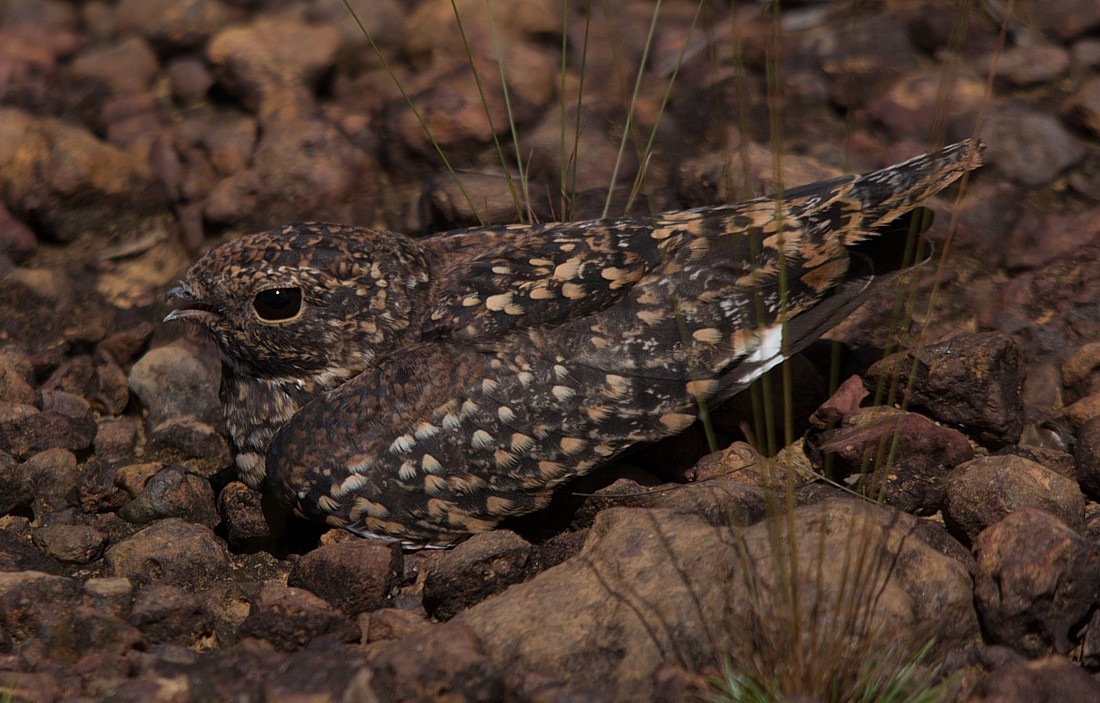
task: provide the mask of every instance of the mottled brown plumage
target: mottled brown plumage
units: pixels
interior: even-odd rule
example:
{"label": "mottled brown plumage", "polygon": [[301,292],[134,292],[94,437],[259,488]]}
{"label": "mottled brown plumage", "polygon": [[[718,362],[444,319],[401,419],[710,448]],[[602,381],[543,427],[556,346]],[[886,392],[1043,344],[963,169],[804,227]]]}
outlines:
{"label": "mottled brown plumage", "polygon": [[216,339],[223,358],[222,399],[242,481],[276,495],[300,515],[413,546],[449,545],[504,518],[544,507],[554,487],[607,461],[630,445],[680,432],[696,419],[700,403],[725,399],[815,338],[853,308],[871,281],[900,266],[899,254],[919,203],[981,163],[979,142],[967,141],[866,176],[838,178],[740,204],[631,218],[557,224],[476,228],[415,240],[388,232],[332,224],[303,224],[242,238],[207,253],[169,295],[182,305],[167,318],[192,320]]}

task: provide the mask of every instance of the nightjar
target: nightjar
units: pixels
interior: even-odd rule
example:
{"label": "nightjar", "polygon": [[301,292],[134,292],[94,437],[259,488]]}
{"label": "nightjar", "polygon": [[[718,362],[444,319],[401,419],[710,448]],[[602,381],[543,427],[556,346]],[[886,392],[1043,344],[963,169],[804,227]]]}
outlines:
{"label": "nightjar", "polygon": [[389,232],[335,224],[297,224],[231,241],[202,257],[167,296],[179,305],[165,320],[189,320],[215,339],[223,362],[221,398],[241,480],[285,502],[301,516],[414,547],[450,545],[499,521],[546,506],[554,487],[607,462],[629,446],[681,432],[696,420],[701,405],[727,398],[819,336],[855,307],[872,282],[898,269],[908,231],[926,229],[929,212],[919,204],[981,163],[981,142],[969,140],[867,175],[836,178],[738,204],[665,213],[650,217],[472,228],[416,239]]}

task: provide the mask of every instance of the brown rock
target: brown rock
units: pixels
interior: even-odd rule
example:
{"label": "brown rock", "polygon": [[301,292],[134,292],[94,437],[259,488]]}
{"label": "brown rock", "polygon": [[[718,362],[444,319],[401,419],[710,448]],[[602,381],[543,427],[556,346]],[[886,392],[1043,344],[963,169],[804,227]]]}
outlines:
{"label": "brown rock", "polygon": [[125,620],[129,619],[133,596],[133,587],[129,579],[117,577],[94,577],[87,580],[83,585],[85,593],[92,607],[102,612]]}
{"label": "brown rock", "polygon": [[96,430],[95,422],[89,417],[76,419],[54,412],[41,412],[28,415],[20,419],[0,422],[0,450],[6,451],[17,458],[25,459],[37,453],[56,450],[81,451],[91,446]]}
{"label": "brown rock", "polygon": [[1100,366],[1100,342],[1090,342],[1082,345],[1075,350],[1070,357],[1061,364],[1061,384],[1071,389],[1087,380],[1095,369]]}
{"label": "brown rock", "polygon": [[192,470],[205,476],[211,476],[227,466],[231,463],[231,456],[227,440],[211,425],[191,417],[182,417],[167,420],[149,429],[148,437],[154,446],[166,450],[170,456],[177,456],[187,461]]}
{"label": "brown rock", "polygon": [[132,459],[138,431],[138,420],[131,417],[121,418],[103,418],[98,421],[96,435],[93,443],[96,457],[106,463],[117,464],[126,462]]}
{"label": "brown rock", "polygon": [[107,565],[113,575],[125,577],[138,584],[157,582],[194,588],[224,577],[228,569],[228,560],[224,545],[209,528],[184,521],[178,518],[160,520],[129,538],[109,548],[105,556]]}
{"label": "brown rock", "polygon": [[73,72],[76,77],[102,81],[111,94],[141,92],[149,87],[159,68],[156,55],[146,41],[139,37],[132,36],[114,45],[103,47],[95,46],[75,57],[71,66]]}
{"label": "brown rock", "polygon": [[23,466],[5,453],[0,450],[0,515],[6,515],[18,511],[25,511],[30,505],[34,496],[33,486],[26,473]]}
{"label": "brown rock", "polygon": [[181,342],[151,349],[132,366],[129,377],[129,388],[148,410],[147,427],[155,428],[169,420],[182,417],[193,417],[203,422],[214,423],[220,419],[221,411],[218,395],[220,377],[217,365],[199,354],[190,346]]}
{"label": "brown rock", "polygon": [[379,608],[386,602],[398,576],[403,572],[401,551],[387,544],[374,540],[349,540],[338,544],[324,545],[302,556],[294,564],[286,582],[290,586],[303,588],[317,595],[349,616]]}
{"label": "brown rock", "polygon": [[[783,607],[769,600],[780,565],[771,562],[776,544],[788,544],[785,537],[771,535],[769,530],[783,530],[784,519],[744,529],[742,550],[727,528],[717,528],[694,517],[663,510],[613,508],[599,514],[582,554],[459,614],[448,626],[458,623],[470,628],[498,672],[508,672],[506,682],[515,696],[525,689],[524,672],[540,671],[540,687],[555,681],[589,687],[601,695],[618,700],[649,698],[656,672],[668,663],[694,670],[714,661],[717,652],[753,657],[761,641],[751,634],[759,627],[780,627]],[[977,637],[977,621],[971,603],[970,577],[962,564],[941,554],[913,535],[915,517],[851,501],[831,501],[797,510],[792,520],[799,534],[789,543],[814,546],[799,551],[798,563],[802,613],[835,613],[837,595],[855,583],[879,594],[871,620],[910,642],[935,631],[943,652]],[[854,549],[876,566],[861,576],[851,573],[853,562],[842,556]],[[746,558],[753,567],[751,576],[741,570]]]}
{"label": "brown rock", "polygon": [[17,359],[9,356],[0,356],[0,402],[20,404],[34,404],[37,398],[29,377],[29,368],[24,369]]}
{"label": "brown rock", "polygon": [[5,255],[16,263],[21,263],[34,252],[37,245],[37,241],[33,231],[25,224],[14,216],[4,205],[0,203],[0,255]]}
{"label": "brown rock", "polygon": [[105,415],[120,415],[130,401],[130,390],[127,386],[127,376],[120,366],[105,354],[97,351],[95,366],[95,393],[91,398]]}
{"label": "brown rock", "polygon": [[25,539],[16,533],[5,530],[0,530],[0,571],[8,572],[34,571],[49,574],[60,574],[62,570],[60,564],[54,559],[38,549]]}
{"label": "brown rock", "polygon": [[177,466],[169,466],[156,473],[145,482],[141,492],[118,512],[121,517],[130,522],[141,524],[164,518],[179,517],[212,529],[218,524],[218,517],[214,502],[214,494],[209,481],[189,473]]}
{"label": "brown rock", "polygon": [[47,554],[61,562],[75,564],[87,564],[98,558],[102,553],[107,543],[108,536],[94,527],[83,525],[70,525],[57,524],[53,525],[44,525],[36,529],[33,534],[35,544]]}
{"label": "brown rock", "polygon": [[944,518],[954,534],[966,543],[972,543],[982,531],[999,522],[1011,512],[1026,508],[1035,508],[1048,512],[1079,532],[1084,530],[1084,498],[1076,483],[1027,458],[1009,455],[980,457],[960,465],[948,476],[945,486]]}
{"label": "brown rock", "polygon": [[1080,536],[1054,516],[1040,510],[1026,508],[1013,512],[978,536],[974,548],[977,564],[974,594],[984,631],[997,642],[1002,643],[1030,657],[1051,653],[1068,653],[1073,646],[1077,627],[1095,606],[1100,587],[1100,546]]}
{"label": "brown rock", "polygon": [[155,218],[164,214],[167,208],[166,194],[153,179],[147,165],[137,155],[122,151],[99,140],[85,129],[62,121],[34,116],[16,108],[0,108],[0,197],[17,218],[33,212],[37,232],[61,241],[68,241],[89,230],[89,223],[97,223],[98,235],[133,236],[148,229]]}
{"label": "brown rock", "polygon": [[58,510],[68,506],[79,506],[79,491],[83,478],[83,473],[74,454],[66,449],[54,448],[42,451],[29,458],[23,465],[22,473],[33,487],[36,511],[47,510]]}
{"label": "brown rock", "polygon": [[1022,0],[1017,8],[1028,27],[1033,28],[1044,35],[1063,40],[1073,39],[1095,27],[1100,26],[1100,7],[1089,0],[1065,0],[1054,5],[1038,0]]}
{"label": "brown rock", "polygon": [[147,38],[153,45],[162,50],[178,50],[198,47],[228,24],[241,18],[241,11],[230,4],[216,0],[188,0],[182,3],[168,0],[124,0],[117,5],[116,28],[122,34],[137,33]]}
{"label": "brown rock", "polygon": [[880,408],[870,408],[850,415],[839,429],[827,435],[820,448],[825,464],[832,455],[831,470],[839,475],[857,477],[861,490],[869,496],[880,496],[887,504],[908,512],[931,514],[939,509],[943,501],[944,479],[953,467],[972,458],[973,450],[963,435],[956,431],[936,424],[921,415]]}
{"label": "brown rock", "polygon": [[911,409],[923,411],[934,419],[961,428],[980,442],[996,447],[1014,443],[1019,439],[1022,427],[1021,389],[1024,375],[1018,344],[1012,337],[999,333],[961,334],[941,343],[893,355],[873,365],[867,374],[876,384],[885,383],[895,378],[909,378],[911,372],[915,374],[909,399]]}
{"label": "brown rock", "polygon": [[530,577],[529,562],[533,545],[509,530],[497,530],[475,535],[442,555],[429,565],[424,581],[423,602],[426,609],[435,618],[446,621],[460,611]]}
{"label": "brown rock", "polygon": [[237,642],[240,625],[249,615],[252,609],[252,602],[256,600],[262,584],[254,582],[245,583],[233,582],[214,586],[201,594],[204,608],[213,615],[214,632],[220,645],[227,647]]}
{"label": "brown rock", "polygon": [[370,664],[373,675],[372,686],[375,691],[383,692],[385,700],[393,702],[436,701],[492,701],[508,699],[499,669],[481,646],[473,629],[453,621],[435,626],[386,647]]}
{"label": "brown rock", "polygon": [[148,644],[173,643],[189,647],[197,651],[208,649],[214,644],[214,618],[200,598],[178,587],[161,584],[148,584],[137,591],[130,616],[130,623],[140,629],[144,641]]}
{"label": "brown rock", "polygon": [[81,588],[77,581],[60,576],[55,576],[36,571],[0,572],[0,628],[16,642],[35,637],[47,636],[50,632],[65,628],[68,624],[66,617],[80,601]]}
{"label": "brown rock", "polygon": [[284,586],[267,582],[261,589],[248,616],[240,625],[238,635],[264,639],[282,651],[292,651],[304,648],[314,638],[324,635],[343,642],[358,641],[360,633],[355,623],[334,609],[324,600],[303,589]]}
{"label": "brown rock", "polygon": [[1008,177],[1024,186],[1034,187],[1046,184],[1066,169],[1079,161],[1085,154],[1084,148],[1078,140],[1060,125],[1056,118],[1046,113],[1014,103],[1010,103],[991,111],[981,135],[988,146],[986,153],[987,161],[998,168]]}
{"label": "brown rock", "polygon": [[1070,118],[1096,135],[1100,135],[1100,78],[1094,78],[1084,82],[1064,106],[1064,110]]}
{"label": "brown rock", "polygon": [[1074,447],[1075,475],[1080,488],[1093,499],[1100,498],[1100,417],[1094,417],[1079,427],[1076,434],[1077,442]]}
{"label": "brown rock", "polygon": [[173,95],[177,101],[185,105],[200,103],[205,99],[207,92],[214,84],[214,79],[204,62],[192,56],[185,55],[174,59],[169,62],[166,69],[171,85]]}
{"label": "brown rock", "polygon": [[422,632],[431,627],[430,623],[418,614],[406,610],[394,608],[381,608],[369,613],[360,614],[360,626],[363,633],[363,642],[368,643],[381,641],[402,639],[407,636]]}
{"label": "brown rock", "polygon": [[1044,40],[1039,33],[1027,33],[1017,45],[1000,52],[996,59],[997,78],[1007,83],[1018,86],[1030,86],[1054,82],[1068,70],[1070,63],[1069,52],[1062,47]]}
{"label": "brown rock", "polygon": [[272,537],[272,531],[263,512],[262,501],[262,494],[236,480],[226,485],[218,496],[217,503],[218,513],[227,529],[227,539],[231,545],[243,547],[253,541],[262,540]]}
{"label": "brown rock", "polygon": [[43,390],[39,395],[39,405],[42,411],[57,413],[73,419],[85,419],[91,417],[91,405],[82,396],[58,390]]}
{"label": "brown rock", "polygon": [[1065,657],[1054,655],[1033,661],[1021,663],[1012,663],[995,669],[979,683],[965,700],[965,703],[1089,703],[1100,698],[1100,684],[1084,670]]}

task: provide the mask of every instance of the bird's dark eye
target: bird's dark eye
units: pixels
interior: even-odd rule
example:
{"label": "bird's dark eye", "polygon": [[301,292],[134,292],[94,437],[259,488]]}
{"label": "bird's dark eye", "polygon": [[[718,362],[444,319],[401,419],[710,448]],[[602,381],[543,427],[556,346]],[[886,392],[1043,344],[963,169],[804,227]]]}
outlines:
{"label": "bird's dark eye", "polygon": [[276,321],[287,320],[296,316],[301,309],[302,301],[301,289],[296,287],[266,289],[255,295],[253,302],[254,309],[259,318],[266,321]]}

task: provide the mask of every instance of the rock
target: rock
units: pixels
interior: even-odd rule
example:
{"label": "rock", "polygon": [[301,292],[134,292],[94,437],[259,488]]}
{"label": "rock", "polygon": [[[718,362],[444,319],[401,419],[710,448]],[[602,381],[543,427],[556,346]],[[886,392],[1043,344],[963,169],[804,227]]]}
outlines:
{"label": "rock", "polygon": [[42,451],[29,458],[23,465],[22,472],[33,488],[35,512],[58,510],[68,506],[79,506],[79,492],[83,477],[83,473],[74,454],[66,449],[55,448]]}
{"label": "rock", "polygon": [[132,583],[128,579],[119,577],[94,577],[87,580],[84,584],[84,591],[92,607],[107,614],[123,619],[128,619],[132,607],[133,591]]}
{"label": "rock", "polygon": [[4,452],[0,451],[0,514],[5,515],[27,510],[30,506],[34,496],[34,490],[32,482],[27,475],[23,465],[17,462]]}
{"label": "rock", "polygon": [[188,0],[182,3],[165,0],[124,0],[118,4],[116,16],[116,28],[119,33],[137,33],[147,38],[158,50],[175,52],[184,49],[192,49],[200,46],[216,33],[229,24],[241,18],[241,11],[228,3],[217,0]]}
{"label": "rock", "polygon": [[975,686],[973,691],[965,699],[965,703],[1087,703],[1100,697],[1100,683],[1080,667],[1065,657],[1055,655],[1028,662],[1013,663],[995,669]]}
{"label": "rock", "polygon": [[510,585],[524,581],[531,575],[528,566],[533,546],[510,530],[497,530],[476,535],[443,554],[429,565],[424,581],[423,602],[426,609],[435,619],[446,620],[468,607],[502,591]]}
{"label": "rock", "polygon": [[81,451],[90,447],[94,439],[96,428],[95,422],[90,418],[75,419],[55,412],[40,412],[27,415],[19,419],[0,421],[0,449],[19,459],[26,459],[39,452],[60,450]]}
{"label": "rock", "polygon": [[334,609],[324,600],[303,589],[268,583],[262,587],[249,615],[241,624],[238,632],[241,637],[248,636],[266,640],[280,650],[291,651],[303,648],[312,640],[323,635],[342,642],[353,642],[359,640],[359,631],[355,623]]}
{"label": "rock", "polygon": [[266,540],[272,536],[272,531],[263,512],[261,493],[250,488],[238,481],[232,481],[224,487],[218,496],[217,503],[218,513],[227,530],[227,538],[231,546],[244,547],[251,543]]}
{"label": "rock", "polygon": [[430,623],[418,614],[406,610],[394,608],[381,608],[368,613],[360,614],[360,627],[363,634],[362,641],[366,643],[401,639],[407,636],[424,632],[431,627]]}
{"label": "rock", "polygon": [[[468,626],[497,671],[503,672],[511,696],[525,690],[525,672],[539,672],[542,686],[554,681],[585,686],[610,699],[649,698],[655,672],[670,662],[693,670],[713,661],[718,653],[751,657],[761,641],[752,635],[755,627],[780,628],[782,606],[770,600],[777,571],[784,568],[771,561],[776,544],[787,544],[785,537],[770,535],[769,530],[783,531],[784,519],[741,530],[743,548],[727,529],[715,527],[695,517],[664,510],[613,508],[600,513],[581,554],[462,612],[447,624]],[[816,546],[798,553],[801,613],[834,613],[846,582],[879,594],[869,625],[914,642],[915,632],[937,633],[939,651],[948,651],[978,637],[977,622],[971,603],[970,578],[963,564],[944,556],[913,535],[915,517],[851,501],[828,501],[796,510],[793,521],[799,536],[791,543]],[[843,555],[856,548],[874,572],[856,575]],[[751,576],[742,570],[745,563],[753,564]],[[713,583],[728,584],[723,590],[710,588]],[[742,579],[756,580],[755,589]]]}
{"label": "rock", "polygon": [[185,417],[192,417],[206,423],[216,423],[221,417],[221,408],[218,399],[220,372],[216,364],[198,354],[194,349],[182,343],[174,343],[150,350],[133,365],[129,377],[129,388],[148,410],[147,427],[155,428],[170,420]]}
{"label": "rock", "polygon": [[1045,36],[1049,36],[1063,41],[1075,38],[1093,28],[1100,26],[1100,7],[1090,0],[1066,0],[1053,7],[1041,0],[1023,0],[1017,8],[1025,25],[1036,30]]}
{"label": "rock", "polygon": [[999,53],[996,59],[996,75],[999,80],[1018,86],[1031,86],[1055,81],[1066,72],[1070,64],[1069,52],[1061,46],[1045,41],[1039,33],[1028,33],[1025,40],[1010,48]]}
{"label": "rock", "polygon": [[178,517],[158,521],[129,538],[110,547],[105,554],[106,563],[112,575],[125,577],[137,584],[157,582],[188,587],[201,586],[224,577],[228,569],[228,559],[224,545],[209,528],[184,521]]}
{"label": "rock", "polygon": [[225,648],[238,641],[238,634],[240,626],[249,615],[262,585],[254,582],[248,583],[236,582],[216,585],[201,594],[204,609],[212,615],[214,632],[218,642]]}
{"label": "rock", "polygon": [[[509,700],[500,670],[479,644],[479,638],[472,628],[452,622],[437,625],[406,639],[397,641],[384,649],[370,664],[373,675],[372,686],[374,690],[383,692],[385,700],[393,703],[435,700],[478,701]],[[417,652],[417,656],[408,656],[409,651]]]}
{"label": "rock", "polygon": [[227,441],[213,426],[190,417],[169,419],[157,425],[149,430],[148,437],[155,446],[166,450],[170,455],[179,456],[188,463],[192,470],[206,476],[210,476],[231,464],[231,455]]}
{"label": "rock", "polygon": [[984,530],[997,523],[1014,511],[1026,508],[1034,508],[1048,512],[1080,533],[1084,530],[1084,498],[1075,482],[1058,474],[1035,462],[1021,456],[984,456],[959,465],[947,478],[945,486],[944,518],[948,526],[958,538],[969,544]]}
{"label": "rock", "polygon": [[191,105],[200,103],[205,99],[207,92],[214,84],[214,78],[203,61],[189,56],[181,56],[170,61],[165,69],[170,81],[173,95],[177,101],[185,105]]}
{"label": "rock", "polygon": [[44,525],[36,529],[33,534],[34,543],[44,552],[62,563],[77,564],[87,564],[100,557],[107,543],[108,536],[94,527],[83,525],[57,525]]}
{"label": "rock", "polygon": [[21,263],[33,253],[37,245],[37,241],[33,231],[25,224],[14,216],[4,205],[0,203],[0,255],[5,255],[16,263]]}
{"label": "rock", "polygon": [[1094,78],[1084,82],[1064,105],[1063,110],[1071,120],[1091,131],[1095,135],[1100,136],[1100,78]]}
{"label": "rock", "polygon": [[147,480],[139,494],[118,512],[121,517],[130,522],[141,524],[164,518],[177,517],[213,529],[219,521],[214,502],[214,495],[209,481],[194,475],[177,466],[169,466],[159,471]]}
{"label": "rock", "polygon": [[21,218],[33,212],[36,231],[58,241],[68,241],[91,229],[97,229],[97,237],[127,236],[146,231],[155,219],[167,211],[166,196],[140,158],[102,142],[84,128],[67,122],[35,116],[16,108],[0,108],[0,197],[15,216]]}
{"label": "rock", "polygon": [[1012,337],[999,333],[960,334],[944,342],[893,355],[874,364],[868,371],[869,387],[914,374],[909,409],[923,411],[934,419],[960,428],[981,442],[995,448],[1018,441],[1023,425],[1021,394],[1024,372],[1018,344]]}
{"label": "rock", "polygon": [[303,588],[317,595],[349,616],[381,607],[387,600],[398,576],[403,572],[401,551],[377,540],[349,540],[340,543],[324,545],[303,555],[294,564],[286,582],[289,586]]}
{"label": "rock", "polygon": [[0,628],[16,642],[36,637],[48,637],[55,631],[68,629],[68,616],[80,601],[81,589],[79,582],[65,577],[51,575],[36,571],[0,572]]}
{"label": "rock", "polygon": [[1002,643],[1029,657],[1041,656],[1055,651],[1065,655],[1074,645],[1077,627],[1095,606],[1100,587],[1100,546],[1078,534],[1057,518],[1041,510],[1026,508],[1013,512],[978,536],[974,548],[977,564],[974,592],[975,602],[983,624],[983,630],[996,642]]}
{"label": "rock", "polygon": [[1076,163],[1085,155],[1084,147],[1050,115],[1018,104],[1011,103],[994,109],[986,121],[981,136],[988,146],[985,156],[988,162],[998,168],[1008,177],[1026,187],[1037,187],[1047,184],[1067,168]]}
{"label": "rock", "polygon": [[105,463],[120,464],[132,460],[138,432],[138,421],[130,416],[122,418],[103,418],[99,420],[95,437],[93,444],[96,457]]}
{"label": "rock", "polygon": [[1062,364],[1060,369],[1061,375],[1060,381],[1066,387],[1072,389],[1088,380],[1093,373],[1100,365],[1100,342],[1089,342],[1078,347]]}
{"label": "rock", "polygon": [[7,530],[0,530],[0,572],[36,571],[51,575],[59,575],[62,571],[61,567],[57,560],[41,551],[19,535]]}
{"label": "rock", "polygon": [[135,596],[130,618],[131,624],[139,628],[147,645],[169,643],[186,646],[196,651],[202,651],[214,646],[214,618],[200,598],[178,587],[162,584],[149,584],[138,590]]}
{"label": "rock", "polygon": [[881,408],[869,408],[848,416],[841,427],[826,436],[820,447],[821,464],[837,475],[857,482],[862,492],[873,497],[880,497],[887,504],[908,512],[930,514],[939,510],[943,502],[944,480],[951,469],[973,457],[973,451],[965,437],[957,431],[937,425],[920,415]]}
{"label": "rock", "polygon": [[[745,526],[759,522],[764,516],[765,498],[763,489],[743,481],[744,476],[735,472],[727,476],[713,476],[708,479],[690,483],[645,485],[628,478],[622,478],[586,497],[574,515],[572,525],[574,529],[589,527],[600,510],[613,506],[630,507],[663,508],[702,516],[714,525],[735,524]],[[741,469],[759,470],[753,465]]]}
{"label": "rock", "polygon": [[28,366],[20,363],[18,358],[10,356],[0,356],[0,402],[20,404],[34,404],[37,398],[33,387],[30,382],[30,370]]}
{"label": "rock", "polygon": [[1100,415],[1089,420],[1079,427],[1077,431],[1077,442],[1074,447],[1075,476],[1080,488],[1090,497],[1094,499],[1100,498]]}
{"label": "rock", "polygon": [[79,78],[92,79],[103,82],[111,94],[140,92],[149,88],[159,68],[156,55],[144,39],[132,36],[114,45],[103,47],[94,47],[78,55],[73,61],[71,67],[75,76]]}
{"label": "rock", "polygon": [[63,391],[49,390],[43,390],[39,395],[39,405],[42,411],[57,413],[76,420],[87,419],[91,418],[91,405],[81,396]]}

